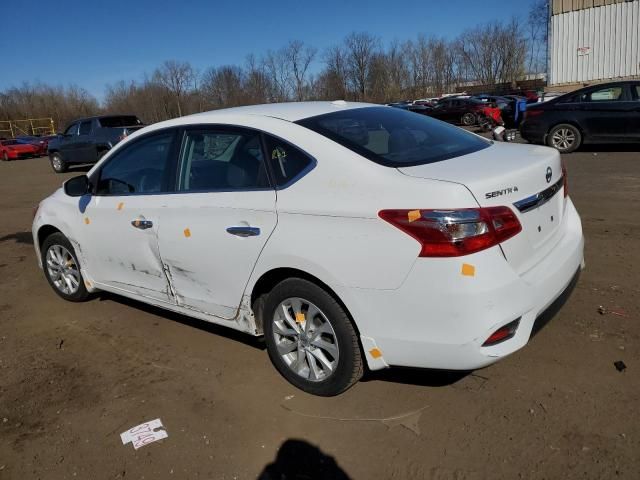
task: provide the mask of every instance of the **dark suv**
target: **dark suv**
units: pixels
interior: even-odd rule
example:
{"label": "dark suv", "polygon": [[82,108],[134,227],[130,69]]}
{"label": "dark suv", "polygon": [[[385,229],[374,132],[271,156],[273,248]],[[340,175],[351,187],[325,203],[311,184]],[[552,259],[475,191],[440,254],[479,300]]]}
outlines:
{"label": "dark suv", "polygon": [[584,143],[617,143],[640,142],[640,80],[600,84],[584,88],[539,104],[529,105],[525,113],[525,118],[521,126],[521,136],[530,142],[545,144],[554,147],[563,153],[572,152]]}
{"label": "dark suv", "polygon": [[79,119],[73,122],[65,129],[64,133],[49,141],[48,152],[54,171],[58,173],[65,172],[70,164],[88,164],[95,163],[108,151],[122,139],[134,131],[145,126],[135,115],[111,115]]}

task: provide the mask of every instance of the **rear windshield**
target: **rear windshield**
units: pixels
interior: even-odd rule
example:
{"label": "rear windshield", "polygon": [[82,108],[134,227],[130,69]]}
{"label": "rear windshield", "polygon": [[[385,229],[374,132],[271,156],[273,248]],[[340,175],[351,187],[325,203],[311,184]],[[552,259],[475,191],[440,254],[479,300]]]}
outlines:
{"label": "rear windshield", "polygon": [[326,114],[301,120],[296,123],[312,130],[379,164],[396,168],[437,162],[468,154],[489,147],[491,142],[459,128],[423,115],[397,108],[380,106],[354,109]]}
{"label": "rear windshield", "polygon": [[112,117],[106,117],[98,119],[102,127],[111,128],[123,127],[139,125],[143,123],[135,116],[114,116]]}

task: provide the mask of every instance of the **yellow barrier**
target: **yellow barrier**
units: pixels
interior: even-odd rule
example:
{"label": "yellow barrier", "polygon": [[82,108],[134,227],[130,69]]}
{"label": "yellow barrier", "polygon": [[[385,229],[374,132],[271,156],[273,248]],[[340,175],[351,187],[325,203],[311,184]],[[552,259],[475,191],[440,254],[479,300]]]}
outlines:
{"label": "yellow barrier", "polygon": [[45,118],[39,118],[19,120],[0,120],[0,137],[6,137],[13,138],[17,136],[46,135],[51,135],[55,134],[54,120],[50,117]]}

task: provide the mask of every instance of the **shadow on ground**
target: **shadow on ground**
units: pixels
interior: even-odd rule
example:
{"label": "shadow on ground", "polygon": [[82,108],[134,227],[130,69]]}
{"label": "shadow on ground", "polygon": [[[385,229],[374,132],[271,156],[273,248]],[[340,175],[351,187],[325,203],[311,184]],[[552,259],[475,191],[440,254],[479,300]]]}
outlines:
{"label": "shadow on ground", "polygon": [[325,454],[317,447],[305,441],[296,439],[287,439],[279,449],[276,458],[271,464],[267,465],[259,476],[258,480],[306,479],[311,480],[348,480],[349,476],[342,470],[333,457]]}
{"label": "shadow on ground", "polygon": [[29,245],[33,245],[33,238],[32,234],[29,230],[28,232],[17,232],[0,237],[0,243],[14,240],[16,243]]}
{"label": "shadow on ground", "polygon": [[184,315],[131,299],[107,292],[99,292],[98,297],[99,301],[111,301],[173,321],[210,333],[224,337],[244,344],[262,350],[266,349],[264,343],[261,337],[255,337],[251,335],[234,330],[230,328],[208,322]]}

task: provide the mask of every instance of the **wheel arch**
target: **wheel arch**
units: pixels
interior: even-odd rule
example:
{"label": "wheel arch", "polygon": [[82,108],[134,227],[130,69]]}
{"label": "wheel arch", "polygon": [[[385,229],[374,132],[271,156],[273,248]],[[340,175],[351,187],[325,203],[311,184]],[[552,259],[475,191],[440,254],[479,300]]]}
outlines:
{"label": "wheel arch", "polygon": [[269,293],[276,285],[285,280],[291,278],[299,278],[315,284],[326,291],[345,310],[359,338],[360,334],[358,326],[348,307],[343,300],[332,287],[318,277],[298,268],[288,267],[277,267],[263,273],[253,285],[251,288],[251,305],[254,312],[259,330],[263,331],[262,306],[258,301],[265,295]]}
{"label": "wheel arch", "polygon": [[38,247],[41,248],[46,238],[55,233],[60,233],[64,234],[61,230],[54,226],[49,224],[44,224],[38,228],[37,233],[37,237]]}

